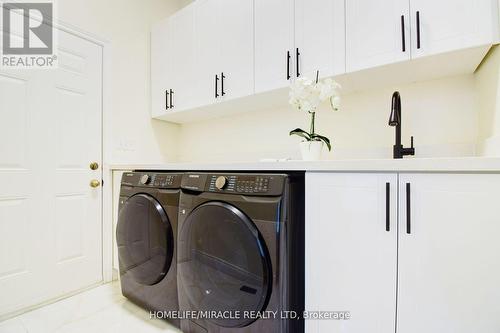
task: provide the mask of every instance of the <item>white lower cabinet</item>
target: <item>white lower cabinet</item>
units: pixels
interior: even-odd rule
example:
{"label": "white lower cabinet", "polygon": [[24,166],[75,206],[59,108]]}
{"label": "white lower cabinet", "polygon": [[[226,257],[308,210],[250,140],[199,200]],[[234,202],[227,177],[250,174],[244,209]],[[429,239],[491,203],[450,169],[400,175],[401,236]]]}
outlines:
{"label": "white lower cabinet", "polygon": [[306,173],[306,311],[350,311],[351,320],[306,320],[306,332],[341,332],[345,333],[388,332],[412,333],[471,332],[491,333],[500,331],[500,247],[500,214],[497,207],[500,196],[500,174],[473,174],[321,173]]}
{"label": "white lower cabinet", "polygon": [[[395,326],[396,295],[397,239],[396,210],[397,198],[397,174],[306,173],[306,311],[350,311],[352,319],[343,321],[335,320],[306,320],[306,332],[338,332],[381,333],[394,332]],[[386,190],[387,186],[389,195],[389,228],[386,228]]]}
{"label": "white lower cabinet", "polygon": [[[398,304],[398,333],[442,332],[465,333],[475,332],[488,333],[500,333],[500,209],[500,174],[401,174],[399,178],[400,200],[399,263]],[[410,220],[407,220],[407,186],[409,186],[409,194]],[[411,227],[408,234],[407,223]]]}

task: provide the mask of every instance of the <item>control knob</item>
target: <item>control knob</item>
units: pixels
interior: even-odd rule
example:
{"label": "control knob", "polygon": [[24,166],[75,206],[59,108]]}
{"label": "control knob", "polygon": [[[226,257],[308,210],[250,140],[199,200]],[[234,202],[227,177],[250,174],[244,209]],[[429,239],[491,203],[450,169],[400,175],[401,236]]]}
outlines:
{"label": "control knob", "polygon": [[217,189],[221,190],[225,188],[227,184],[227,178],[224,176],[219,176],[216,180],[215,185]]}
{"label": "control knob", "polygon": [[145,174],[141,176],[140,181],[141,184],[146,185],[150,183],[151,179],[151,177],[149,175]]}

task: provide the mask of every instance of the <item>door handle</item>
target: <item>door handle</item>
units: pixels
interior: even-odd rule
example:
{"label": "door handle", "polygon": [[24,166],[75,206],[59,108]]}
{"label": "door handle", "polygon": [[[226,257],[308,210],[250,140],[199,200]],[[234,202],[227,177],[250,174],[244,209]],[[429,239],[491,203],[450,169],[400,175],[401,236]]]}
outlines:
{"label": "door handle", "polygon": [[165,105],[167,111],[169,108],[169,91],[167,90],[165,90]]}
{"label": "door handle", "polygon": [[99,187],[101,183],[99,180],[93,179],[90,182],[90,187],[95,188]]}
{"label": "door handle", "polygon": [[221,72],[221,96],[224,96],[225,95],[224,86],[224,82],[225,76],[223,72]]}
{"label": "door handle", "polygon": [[411,187],[410,183],[406,183],[406,232],[407,234],[411,234],[411,191]]}
{"label": "door handle", "polygon": [[170,108],[173,108],[174,107],[173,102],[173,98],[174,92],[171,88],[170,90]]}
{"label": "door handle", "polygon": [[390,230],[390,184],[388,181],[386,184],[386,231],[389,232]]}
{"label": "door handle", "polygon": [[296,76],[298,77],[300,76],[299,67],[299,57],[300,55],[299,48],[296,48]]}
{"label": "door handle", "polygon": [[290,51],[287,51],[287,80],[290,80],[291,76],[290,75],[290,57],[291,59]]}
{"label": "door handle", "polygon": [[97,170],[99,168],[99,164],[96,162],[92,162],[89,164],[89,168],[92,170]]}
{"label": "door handle", "polygon": [[219,79],[217,73],[215,76],[215,98],[218,98],[219,97],[218,90],[218,83]]}
{"label": "door handle", "polygon": [[417,10],[416,15],[417,35],[417,49],[420,49],[421,47],[421,34],[420,17],[420,12],[418,11]]}
{"label": "door handle", "polygon": [[406,50],[405,32],[405,19],[404,15],[401,15],[401,25],[402,43],[402,52],[405,52]]}

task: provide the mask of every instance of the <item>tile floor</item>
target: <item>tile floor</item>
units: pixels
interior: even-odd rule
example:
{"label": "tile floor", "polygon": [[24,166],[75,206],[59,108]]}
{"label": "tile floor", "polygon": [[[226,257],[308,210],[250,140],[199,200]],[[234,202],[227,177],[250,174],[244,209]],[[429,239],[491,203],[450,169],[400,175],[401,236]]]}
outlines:
{"label": "tile floor", "polygon": [[147,333],[152,332],[177,333],[181,332],[164,321],[149,318],[149,312],[135,305],[122,296],[118,282],[108,283],[71,297],[23,314],[0,323],[0,333],[49,333],[53,332],[62,333],[91,333],[95,332],[104,333],[123,333],[134,332]]}

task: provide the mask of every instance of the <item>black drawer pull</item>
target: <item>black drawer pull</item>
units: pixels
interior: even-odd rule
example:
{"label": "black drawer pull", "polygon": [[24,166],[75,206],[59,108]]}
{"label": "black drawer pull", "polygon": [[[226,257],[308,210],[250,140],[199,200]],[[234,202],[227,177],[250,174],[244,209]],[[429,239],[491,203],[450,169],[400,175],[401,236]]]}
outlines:
{"label": "black drawer pull", "polygon": [[215,76],[215,98],[218,98],[219,97],[218,90],[218,83],[219,79],[217,73]]}
{"label": "black drawer pull", "polygon": [[167,111],[169,108],[169,91],[167,90],[165,90],[165,107]]}
{"label": "black drawer pull", "polygon": [[291,59],[290,51],[287,51],[287,80],[290,80],[291,76],[290,75],[290,57]]}
{"label": "black drawer pull", "polygon": [[417,32],[417,49],[420,49],[421,47],[421,34],[420,17],[420,12],[418,11],[417,10],[416,15]]}
{"label": "black drawer pull", "polygon": [[221,72],[221,96],[224,96],[225,95],[224,86],[224,82],[225,76],[223,72]]}
{"label": "black drawer pull", "polygon": [[401,15],[401,24],[402,42],[402,52],[405,52],[406,50],[405,32],[405,20],[404,15]]}
{"label": "black drawer pull", "polygon": [[390,184],[388,181],[386,184],[386,231],[389,232],[390,230]]}
{"label": "black drawer pull", "polygon": [[296,77],[299,77],[300,76],[299,65],[299,59],[300,53],[298,48],[296,48]]}
{"label": "black drawer pull", "polygon": [[173,98],[174,92],[171,88],[170,90],[170,108],[173,108],[174,107],[173,102]]}
{"label": "black drawer pull", "polygon": [[410,183],[406,183],[406,232],[407,234],[411,234],[411,198]]}

